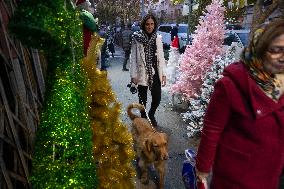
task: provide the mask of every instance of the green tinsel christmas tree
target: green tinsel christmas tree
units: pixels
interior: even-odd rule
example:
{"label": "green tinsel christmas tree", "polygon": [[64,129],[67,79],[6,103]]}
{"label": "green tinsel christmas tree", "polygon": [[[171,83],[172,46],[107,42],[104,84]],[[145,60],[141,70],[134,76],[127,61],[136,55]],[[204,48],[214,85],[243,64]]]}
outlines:
{"label": "green tinsel christmas tree", "polygon": [[81,22],[70,1],[60,0],[25,0],[20,3],[9,25],[10,32],[20,40],[25,46],[43,50],[48,62],[48,70],[47,87],[45,95],[45,101],[42,111],[40,125],[36,133],[35,150],[32,169],[31,180],[33,188],[96,188],[98,180],[96,173],[96,166],[92,152],[92,132],[88,112],[88,106],[85,94],[87,85],[86,78],[81,72],[80,64],[79,63],[83,56]]}

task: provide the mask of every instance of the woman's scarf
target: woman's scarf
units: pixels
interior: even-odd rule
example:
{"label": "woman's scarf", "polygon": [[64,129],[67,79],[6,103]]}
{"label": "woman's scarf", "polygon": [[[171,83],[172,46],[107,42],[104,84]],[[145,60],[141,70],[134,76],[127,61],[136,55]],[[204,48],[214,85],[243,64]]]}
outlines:
{"label": "woman's scarf", "polygon": [[152,33],[151,36],[149,36],[144,32],[140,30],[141,31],[138,31],[133,34],[133,38],[140,43],[142,43],[144,48],[145,57],[146,65],[146,72],[148,76],[148,85],[150,90],[151,90],[153,81],[153,67],[154,61],[156,61],[155,57],[156,51],[156,39],[157,35],[156,32]]}
{"label": "woman's scarf", "polygon": [[274,74],[270,74],[264,70],[263,63],[261,59],[257,58],[256,53],[256,45],[261,37],[265,29],[266,28],[260,28],[255,31],[253,35],[253,38],[249,45],[244,51],[241,58],[242,60],[249,69],[250,73],[252,77],[264,92],[271,98],[276,101],[279,99],[282,93],[280,92],[281,86],[281,82],[276,78]]}

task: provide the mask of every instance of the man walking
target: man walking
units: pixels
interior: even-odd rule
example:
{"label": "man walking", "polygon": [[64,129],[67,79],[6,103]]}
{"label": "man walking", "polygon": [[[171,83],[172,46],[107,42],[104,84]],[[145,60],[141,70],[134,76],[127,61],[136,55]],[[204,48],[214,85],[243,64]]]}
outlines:
{"label": "man walking", "polygon": [[131,46],[131,37],[133,33],[131,30],[131,24],[129,24],[125,27],[127,28],[122,32],[122,47],[124,51],[125,55],[125,59],[123,65],[123,69],[121,70],[125,71],[129,71],[130,70],[126,68],[127,63],[129,59]]}

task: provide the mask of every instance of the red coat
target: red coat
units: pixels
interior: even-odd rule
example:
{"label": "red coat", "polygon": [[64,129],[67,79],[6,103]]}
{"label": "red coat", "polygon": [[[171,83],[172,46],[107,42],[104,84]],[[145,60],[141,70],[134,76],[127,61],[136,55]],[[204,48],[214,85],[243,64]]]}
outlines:
{"label": "red coat", "polygon": [[279,182],[279,178],[282,173],[284,164],[284,95],[282,95],[278,102],[275,102],[264,93],[250,76],[244,64],[240,62],[229,65],[224,71],[224,77],[217,82],[206,112],[200,145],[198,151],[196,165],[198,170],[202,172],[210,172],[212,166],[213,175],[210,189],[278,189]]}
{"label": "red coat", "polygon": [[86,10],[83,9],[80,13],[80,19],[82,20],[83,24],[83,37],[84,53],[85,57],[87,55],[87,51],[89,46],[90,40],[91,42],[91,37],[93,33],[98,31],[98,27],[96,21],[94,17],[91,13]]}
{"label": "red coat", "polygon": [[87,27],[84,25],[83,26],[83,41],[84,53],[85,57],[87,55],[87,51],[91,40],[91,37],[93,33],[93,31],[92,31]]}

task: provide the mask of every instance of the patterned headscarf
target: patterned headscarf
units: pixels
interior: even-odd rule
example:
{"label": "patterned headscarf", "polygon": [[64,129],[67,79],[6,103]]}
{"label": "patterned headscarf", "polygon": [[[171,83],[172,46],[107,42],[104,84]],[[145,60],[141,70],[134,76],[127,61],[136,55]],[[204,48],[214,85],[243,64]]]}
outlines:
{"label": "patterned headscarf", "polygon": [[156,46],[156,39],[157,35],[156,32],[152,33],[150,37],[143,31],[141,30],[139,31],[134,33],[133,36],[138,42],[143,44],[145,54],[146,68],[146,72],[148,76],[148,85],[150,90],[151,90],[153,81],[153,64],[155,60]]}
{"label": "patterned headscarf", "polygon": [[244,51],[241,58],[242,60],[249,69],[251,76],[265,93],[274,100],[278,100],[281,95],[280,88],[281,88],[280,81],[276,79],[275,75],[269,73],[265,71],[262,60],[256,56],[256,46],[261,37],[265,30],[265,26],[263,27],[258,29],[254,32],[252,41],[251,41],[249,45]]}

